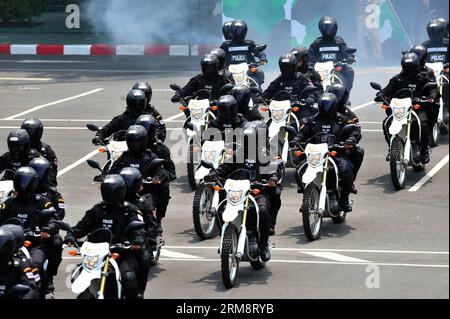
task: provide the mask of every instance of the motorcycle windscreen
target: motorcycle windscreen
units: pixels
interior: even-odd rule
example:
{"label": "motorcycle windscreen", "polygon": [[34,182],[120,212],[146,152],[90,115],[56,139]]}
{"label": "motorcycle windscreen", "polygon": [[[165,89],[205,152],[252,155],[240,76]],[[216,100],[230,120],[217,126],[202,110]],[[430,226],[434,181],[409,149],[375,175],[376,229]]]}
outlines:
{"label": "motorcycle windscreen", "polygon": [[394,98],[391,102],[391,107],[393,116],[393,120],[391,125],[389,128],[389,133],[392,135],[397,135],[402,129],[403,125],[406,125],[407,123],[408,112],[412,102],[411,98],[396,99]]}
{"label": "motorcycle windscreen", "polygon": [[226,182],[224,187],[226,191],[227,195],[227,200],[226,207],[222,216],[224,222],[229,222],[233,221],[244,208],[244,202],[247,194],[250,189],[250,180],[236,180],[228,179]]}
{"label": "motorcycle windscreen", "polygon": [[8,197],[11,191],[14,189],[13,182],[12,180],[7,180],[5,181],[1,181],[0,184],[0,202],[1,202],[5,201]]}
{"label": "motorcycle windscreen", "polygon": [[197,180],[201,180],[208,174],[209,174],[210,171],[211,170],[202,166],[201,165],[195,173],[195,179]]}

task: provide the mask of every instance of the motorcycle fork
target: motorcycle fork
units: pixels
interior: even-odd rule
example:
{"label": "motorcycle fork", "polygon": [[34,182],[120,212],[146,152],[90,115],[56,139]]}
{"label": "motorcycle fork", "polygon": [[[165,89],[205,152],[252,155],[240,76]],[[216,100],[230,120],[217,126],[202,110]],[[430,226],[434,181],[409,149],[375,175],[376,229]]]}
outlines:
{"label": "motorcycle fork", "polygon": [[100,287],[98,295],[99,299],[104,299],[104,292],[106,280],[107,272],[108,272],[109,262],[110,257],[109,254],[106,258],[105,265],[102,274],[101,280]]}
{"label": "motorcycle fork", "polygon": [[[325,159],[325,162],[323,174],[321,189],[319,196],[319,213],[324,214],[325,212],[326,206],[326,191],[324,195],[321,194],[327,189],[326,187],[328,172],[329,160],[329,156],[328,153]],[[325,198],[322,199],[323,196],[325,196]]]}

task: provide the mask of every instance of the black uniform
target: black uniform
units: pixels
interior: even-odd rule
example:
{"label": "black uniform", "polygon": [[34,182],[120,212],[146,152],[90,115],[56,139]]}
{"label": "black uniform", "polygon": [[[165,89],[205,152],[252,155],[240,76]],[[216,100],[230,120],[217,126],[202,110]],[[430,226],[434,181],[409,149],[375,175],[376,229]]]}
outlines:
{"label": "black uniform", "polygon": [[[421,98],[421,91],[425,84],[426,84],[435,80],[425,73],[421,72],[416,76],[412,78],[406,72],[402,72],[392,78],[389,83],[382,91],[382,95],[390,101],[395,93],[401,89],[407,88],[413,91],[413,97]],[[429,143],[430,131],[436,122],[437,118],[436,114],[438,113],[439,107],[437,103],[426,103],[422,108],[415,111],[419,117],[421,122],[421,131],[422,135],[421,137],[422,149],[428,147]],[[390,141],[390,136],[388,130],[390,123],[387,122],[389,118],[386,118],[383,123],[383,128],[388,145]],[[424,92],[428,98],[431,98],[437,101],[439,96],[439,92],[437,88],[429,92]],[[413,136],[417,136],[415,132],[415,126],[413,125]]]}
{"label": "black uniform", "polygon": [[[56,219],[56,216],[51,216],[45,225],[36,225],[34,221],[35,221],[41,210],[54,208],[52,204],[45,196],[38,195],[28,198],[24,198],[13,195],[1,204],[0,213],[0,224],[11,218],[16,218],[20,219],[25,230],[39,226],[41,229],[50,234],[51,237],[44,240],[38,237],[28,238],[31,241],[32,245],[28,248],[31,258],[39,270],[39,277],[45,282],[46,275],[43,271],[44,262],[47,258],[48,250],[48,243],[58,231],[53,223]],[[47,227],[44,229],[41,227]]]}
{"label": "black uniform", "polygon": [[155,106],[151,104],[147,104],[147,106],[145,110],[145,112],[155,117],[155,118],[158,122],[158,125],[156,131],[156,135],[158,139],[164,142],[166,138],[167,134],[166,125],[162,117],[161,113],[157,110]]}
{"label": "black uniform", "polygon": [[[309,49],[310,56],[310,60],[311,66],[318,62],[326,62],[330,61],[337,62],[341,62],[349,57],[346,51],[348,48],[346,43],[343,38],[339,36],[335,36],[334,38],[330,39],[326,39],[322,37],[317,38],[311,45]],[[354,70],[349,66],[345,66],[341,72],[344,78],[349,92],[350,92],[353,86],[354,74]]]}
{"label": "black uniform", "polygon": [[[81,238],[87,235],[87,234],[100,228],[106,228],[110,230],[113,236],[111,244],[123,243],[124,230],[131,221],[142,221],[142,216],[140,210],[133,204],[126,202],[119,206],[108,206],[105,202],[101,202],[86,212],[85,216],[78,222],[76,226],[72,228],[72,236],[75,238]],[[140,255],[144,249],[145,239],[144,231],[136,231],[132,239],[130,238],[132,244],[136,244],[142,247],[139,251],[128,251],[121,253],[118,260],[119,268],[121,272],[123,289],[124,294],[127,299],[136,299],[138,292],[138,286],[137,277],[139,266]]]}
{"label": "black uniform", "polygon": [[304,88],[309,85],[308,81],[303,77],[297,77],[293,79],[286,79],[281,75],[276,78],[276,79],[272,81],[267,89],[263,93],[263,98],[268,101],[273,99],[276,94],[284,90],[288,92],[285,94],[281,94],[277,96],[277,100],[288,99],[292,101],[297,101],[300,99],[300,95]]}
{"label": "black uniform", "polygon": [[56,187],[57,185],[58,162],[58,160],[55,153],[51,147],[47,144],[43,142],[40,142],[40,144],[36,149],[41,155],[49,161],[51,165],[49,175],[49,181],[50,185]]}
{"label": "black uniform", "polygon": [[[141,114],[135,114],[127,110],[125,112],[115,117],[107,124],[101,129],[97,135],[102,139],[106,138],[117,132],[127,130],[130,126],[134,125],[137,119]],[[125,137],[125,132],[124,135]]]}
{"label": "black uniform", "polygon": [[226,84],[230,83],[229,79],[222,73],[217,74],[211,77],[206,77],[200,73],[189,80],[189,81],[181,90],[181,96],[179,96],[178,91],[175,95],[181,97],[192,97],[193,94],[203,89],[209,90],[211,94],[211,100],[214,100],[220,97],[219,93],[221,88]]}
{"label": "black uniform", "polygon": [[0,300],[5,299],[7,296],[9,290],[14,286],[20,284],[29,287],[30,291],[21,299],[38,299],[39,295],[39,283],[40,281],[36,272],[33,272],[34,266],[31,260],[28,259],[23,256],[18,256],[14,255],[10,260],[4,260],[0,261]]}
{"label": "black uniform", "polygon": [[365,152],[362,146],[358,144],[362,138],[362,133],[360,124],[359,119],[353,111],[348,107],[346,107],[344,114],[340,114],[343,116],[345,124],[352,124],[356,125],[355,133],[353,137],[355,139],[348,141],[353,143],[354,147],[349,151],[349,158],[352,162],[354,179],[355,181],[359,170],[362,165],[365,153]]}
{"label": "black uniform", "polygon": [[[21,167],[28,166],[29,162],[34,158],[41,156],[36,150],[32,149],[25,155],[19,159],[14,157],[11,152],[7,152],[0,156],[0,173],[7,169],[14,170],[14,171]],[[3,180],[13,180],[13,172],[5,172]]]}
{"label": "black uniform", "polygon": [[448,46],[448,41],[442,40],[444,41],[436,41],[428,40],[422,43],[427,49],[428,54],[427,57],[427,61],[425,62],[429,63],[442,62],[444,65],[449,63]]}

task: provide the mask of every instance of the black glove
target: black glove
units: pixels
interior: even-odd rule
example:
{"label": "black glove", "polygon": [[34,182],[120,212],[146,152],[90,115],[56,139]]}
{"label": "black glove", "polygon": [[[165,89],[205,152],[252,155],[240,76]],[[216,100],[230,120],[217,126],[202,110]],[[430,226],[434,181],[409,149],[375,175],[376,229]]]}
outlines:
{"label": "black glove", "polygon": [[100,136],[96,135],[92,140],[92,144],[97,145],[101,144],[102,139],[101,138]]}
{"label": "black glove", "polygon": [[68,245],[72,245],[76,243],[75,238],[70,234],[68,234],[64,239],[64,244]]}
{"label": "black glove", "polygon": [[351,145],[353,146],[357,144],[357,141],[353,138],[349,138],[345,141],[345,145]]}
{"label": "black glove", "polygon": [[215,173],[211,173],[209,174],[204,177],[204,181],[207,182],[212,182],[216,181],[216,175]]}
{"label": "black glove", "polygon": [[171,102],[175,103],[180,102],[180,97],[178,95],[174,95],[171,99]]}
{"label": "black glove", "polygon": [[308,106],[312,106],[316,101],[314,98],[310,97],[309,96],[306,100],[306,105]]}
{"label": "black glove", "polygon": [[257,103],[260,104],[266,104],[266,100],[263,98],[265,97],[259,96],[257,98]]}
{"label": "black glove", "polygon": [[375,99],[373,100],[376,102],[384,102],[384,99],[381,92],[378,92],[376,95]]}

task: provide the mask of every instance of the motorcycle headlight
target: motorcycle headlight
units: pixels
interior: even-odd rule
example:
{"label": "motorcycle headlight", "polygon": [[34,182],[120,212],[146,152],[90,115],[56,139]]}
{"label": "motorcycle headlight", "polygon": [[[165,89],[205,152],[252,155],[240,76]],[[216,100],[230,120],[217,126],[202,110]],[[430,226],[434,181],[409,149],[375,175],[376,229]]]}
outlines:
{"label": "motorcycle headlight", "polygon": [[406,113],[406,107],[403,107],[399,108],[395,108],[393,111],[394,117],[398,119],[403,119]]}
{"label": "motorcycle headlight", "polygon": [[96,268],[97,268],[99,260],[99,256],[98,255],[94,256],[90,256],[86,255],[83,258],[83,266],[87,268],[88,269],[92,270]]}
{"label": "motorcycle headlight", "polygon": [[244,72],[240,72],[238,73],[233,73],[233,77],[235,81],[235,82],[240,83],[244,81],[245,77]]}
{"label": "motorcycle headlight", "polygon": [[192,109],[191,112],[192,117],[196,120],[200,120],[202,118],[203,114],[203,109]]}
{"label": "motorcycle headlight", "polygon": [[326,71],[320,71],[319,74],[321,78],[322,81],[328,80],[327,79],[329,75],[330,74]]}
{"label": "motorcycle headlight", "polygon": [[216,158],[217,151],[205,151],[204,154],[205,160],[209,162],[214,162],[214,161]]}
{"label": "motorcycle headlight", "polygon": [[230,203],[234,204],[238,204],[240,202],[242,195],[242,191],[230,191],[228,195],[228,199]]}
{"label": "motorcycle headlight", "polygon": [[319,153],[314,153],[312,154],[308,154],[308,158],[307,160],[309,165],[313,167],[319,166],[321,158],[321,154]]}
{"label": "motorcycle headlight", "polygon": [[272,113],[272,117],[274,121],[279,122],[283,120],[284,116],[284,110],[273,110]]}

